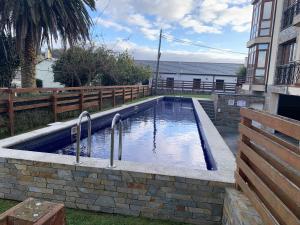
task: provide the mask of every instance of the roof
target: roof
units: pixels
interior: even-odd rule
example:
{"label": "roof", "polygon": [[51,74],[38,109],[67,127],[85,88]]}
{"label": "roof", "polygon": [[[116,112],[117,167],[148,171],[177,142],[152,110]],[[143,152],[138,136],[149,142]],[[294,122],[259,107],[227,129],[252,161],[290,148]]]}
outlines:
{"label": "roof", "polygon": [[[235,76],[239,69],[244,64],[226,63],[218,63],[196,62],[190,62],[168,61],[161,61],[160,64],[160,73],[170,74],[193,75],[220,75]],[[150,66],[151,69],[154,73],[156,70],[156,61],[146,60],[135,60],[135,64],[145,66]]]}

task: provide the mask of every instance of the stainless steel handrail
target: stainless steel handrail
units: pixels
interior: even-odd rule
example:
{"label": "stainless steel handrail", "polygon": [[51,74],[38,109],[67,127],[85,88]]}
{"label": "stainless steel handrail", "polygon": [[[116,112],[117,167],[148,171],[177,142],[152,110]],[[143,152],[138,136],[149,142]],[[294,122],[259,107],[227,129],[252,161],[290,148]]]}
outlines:
{"label": "stainless steel handrail", "polygon": [[91,118],[90,114],[86,111],[83,111],[78,118],[76,126],[77,126],[77,138],[76,148],[77,146],[76,153],[76,162],[77,164],[80,163],[80,159],[79,161],[80,155],[80,146],[81,128],[81,124],[82,118],[86,116],[88,120],[88,137],[87,141],[88,147],[88,157],[90,157],[91,153]]}
{"label": "stainless steel handrail", "polygon": [[121,160],[122,158],[122,139],[123,123],[121,119],[121,116],[118,112],[113,118],[111,126],[111,147],[110,158],[110,162],[109,166],[110,168],[114,168],[115,167],[114,162],[114,139],[115,127],[118,122],[119,122],[118,129],[119,127],[119,142],[118,155],[118,159]]}

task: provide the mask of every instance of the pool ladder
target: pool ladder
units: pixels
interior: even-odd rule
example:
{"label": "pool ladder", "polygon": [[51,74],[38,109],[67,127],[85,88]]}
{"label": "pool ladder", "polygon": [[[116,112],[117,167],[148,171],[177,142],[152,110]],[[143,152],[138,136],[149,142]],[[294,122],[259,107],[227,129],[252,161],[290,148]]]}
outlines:
{"label": "pool ladder", "polygon": [[113,118],[111,126],[111,148],[110,157],[109,168],[113,168],[117,166],[114,165],[114,146],[115,128],[115,127],[118,122],[119,136],[119,141],[118,156],[118,160],[121,160],[122,158],[122,137],[123,127],[123,123],[121,119],[121,116],[118,112]]}
{"label": "pool ladder", "polygon": [[77,127],[76,146],[76,164],[79,164],[80,162],[80,147],[81,129],[81,125],[83,117],[87,117],[88,121],[88,137],[87,141],[88,145],[87,152],[88,150],[88,157],[92,156],[91,155],[91,118],[90,114],[86,111],[83,111],[78,118],[76,126]]}

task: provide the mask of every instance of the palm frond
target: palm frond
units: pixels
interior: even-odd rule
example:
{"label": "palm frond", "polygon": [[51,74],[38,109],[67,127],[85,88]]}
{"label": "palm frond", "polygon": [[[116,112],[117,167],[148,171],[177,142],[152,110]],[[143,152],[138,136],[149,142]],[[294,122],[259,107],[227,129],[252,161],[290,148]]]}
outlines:
{"label": "palm frond", "polygon": [[8,30],[13,32],[16,37],[17,49],[21,52],[24,47],[24,40],[29,35],[32,37],[37,49],[45,42],[49,43],[53,40],[57,41],[60,35],[63,42],[67,42],[71,45],[80,41],[85,41],[89,39],[89,29],[92,24],[92,20],[88,12],[88,8],[95,11],[95,0],[0,0],[0,30]]}

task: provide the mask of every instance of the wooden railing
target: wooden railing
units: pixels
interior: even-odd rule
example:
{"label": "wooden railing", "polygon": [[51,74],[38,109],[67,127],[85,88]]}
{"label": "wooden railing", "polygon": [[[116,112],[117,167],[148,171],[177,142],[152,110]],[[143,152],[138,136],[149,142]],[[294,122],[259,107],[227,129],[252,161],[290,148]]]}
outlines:
{"label": "wooden railing", "polygon": [[241,111],[242,120],[239,128],[241,137],[239,143],[239,149],[237,159],[236,184],[248,197],[266,225],[300,225],[300,150],[299,146],[300,134],[300,122],[298,121],[256,110],[242,108]]}
{"label": "wooden railing", "polygon": [[148,86],[102,86],[100,87],[83,87],[61,88],[30,88],[8,89],[0,89],[0,111],[1,115],[6,114],[9,121],[9,130],[11,135],[14,135],[14,116],[15,112],[30,110],[35,109],[47,108],[53,112],[53,122],[57,121],[57,115],[61,113],[78,110],[81,111],[98,106],[98,110],[102,110],[104,100],[109,100],[113,108],[117,103],[117,99],[124,103],[127,101],[131,101],[140,97],[144,97],[150,95],[150,91]]}
{"label": "wooden railing", "polygon": [[[237,83],[229,83],[209,82],[203,81],[199,82],[189,81],[174,80],[174,81],[163,80],[159,80],[157,83],[157,89],[160,90],[182,91],[201,92],[205,92],[209,93],[214,92],[232,92],[230,93],[236,92]],[[152,89],[155,89],[156,83],[155,85],[155,80],[152,84]]]}

